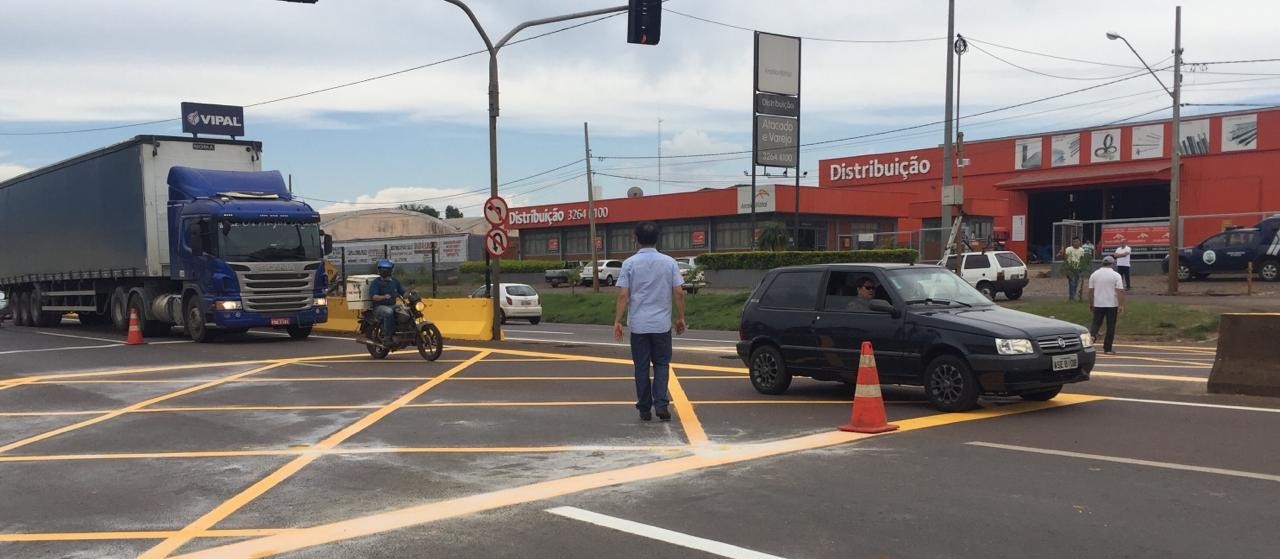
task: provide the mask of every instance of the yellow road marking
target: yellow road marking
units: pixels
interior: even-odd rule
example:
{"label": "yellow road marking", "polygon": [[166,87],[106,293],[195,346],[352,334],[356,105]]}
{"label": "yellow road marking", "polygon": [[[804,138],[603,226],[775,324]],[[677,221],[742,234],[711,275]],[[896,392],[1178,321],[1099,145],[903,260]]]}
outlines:
{"label": "yellow road marking", "polygon": [[[761,444],[741,446],[725,450],[709,447],[707,452],[635,466],[537,483],[460,498],[450,499],[260,538],[182,555],[180,559],[216,558],[221,559],[266,557],[306,548],[510,506],[553,498],[588,490],[665,477],[686,472],[841,444],[884,435],[873,435],[834,431]],[[1095,401],[1106,398],[1067,394],[1048,402],[1028,402],[964,413],[955,413],[898,421],[897,433]]]}
{"label": "yellow road marking", "polygon": [[297,456],[307,454],[315,454],[321,456],[340,455],[391,454],[535,453],[602,452],[667,452],[688,450],[686,445],[661,445],[639,446],[613,445],[561,445],[538,447],[385,447],[316,449],[309,446],[279,449],[165,452],[150,452],[0,456],[0,463],[107,460],[156,459],[193,459],[286,456]]}
{"label": "yellow road marking", "polygon": [[1139,364],[1128,364],[1108,362],[1098,364],[1108,367],[1148,368],[1147,369],[1157,368],[1162,369],[1191,369],[1208,370],[1212,368],[1211,364],[1193,366],[1191,365],[1161,365]]}
{"label": "yellow road marking", "polygon": [[1208,378],[1170,375],[1146,374],[1114,372],[1106,372],[1093,371],[1090,376],[1127,378],[1154,380],[1206,383]]}
{"label": "yellow road marking", "polygon": [[[178,533],[175,531],[124,531],[118,532],[45,533],[7,534],[0,533],[0,542],[34,542],[67,541],[114,540],[152,539],[162,539]],[[206,538],[258,537],[290,532],[290,529],[229,529],[225,530],[212,530],[194,535],[195,538]]]}
{"label": "yellow road marking", "polygon": [[1211,355],[1216,353],[1216,349],[1211,347],[1182,346],[1149,345],[1133,344],[1115,344],[1116,347],[1129,347],[1143,349],[1147,349],[1162,350],[1174,352],[1181,351],[1187,353],[1198,353]]}
{"label": "yellow road marking", "polygon": [[709,440],[694,409],[681,385],[674,366],[669,368],[669,393],[679,421],[691,446],[702,446],[708,444]]}
{"label": "yellow road marking", "polygon": [[[183,528],[180,533],[165,540],[141,555],[139,559],[161,558],[166,557],[187,543],[194,534],[206,531],[244,506],[302,469],[321,455],[317,453],[307,453],[299,456]],[[488,356],[490,352],[482,350],[464,362],[406,393],[392,402],[367,415],[314,445],[315,449],[328,450],[337,446],[439,384]]]}
{"label": "yellow road marking", "polygon": [[1158,358],[1131,356],[1106,356],[1107,359],[1099,358],[1097,363],[1110,363],[1110,360],[1115,359],[1137,360],[1160,363],[1168,363],[1178,365],[1190,365],[1208,368],[1212,365],[1202,362],[1198,362]]}
{"label": "yellow road marking", "polygon": [[20,440],[0,447],[0,453],[2,453],[72,431],[99,423],[127,413],[141,409],[150,405],[223,384],[228,381],[232,380],[281,366],[289,362],[280,362],[253,369],[220,379],[155,397],[129,406],[108,412],[100,416]]}
{"label": "yellow road marking", "polygon": [[[325,382],[392,381],[421,381],[433,378],[428,376],[407,376],[401,377],[374,376],[370,377],[264,377],[237,379],[228,384],[245,383]],[[106,384],[155,384],[196,383],[209,382],[217,379],[205,378],[191,379],[105,379],[83,380],[46,380],[15,383],[11,386],[25,385],[83,385]],[[633,377],[621,376],[511,376],[507,377],[497,376],[470,376],[453,379],[457,381],[520,381],[524,380],[537,381],[573,380],[631,380]],[[730,379],[739,380],[743,377],[736,375],[694,375],[681,377],[687,380],[721,380]],[[495,360],[485,359],[485,364]],[[10,386],[0,386],[1,390]]]}

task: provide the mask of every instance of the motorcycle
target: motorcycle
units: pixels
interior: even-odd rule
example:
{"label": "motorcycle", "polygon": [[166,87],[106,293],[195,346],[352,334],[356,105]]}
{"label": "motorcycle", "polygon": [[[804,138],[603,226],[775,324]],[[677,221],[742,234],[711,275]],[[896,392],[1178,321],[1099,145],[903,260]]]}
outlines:
{"label": "motorcycle", "polygon": [[439,358],[443,350],[443,338],[438,328],[423,315],[421,308],[421,298],[414,292],[410,292],[402,298],[407,304],[398,304],[394,305],[396,330],[392,336],[390,345],[384,344],[383,321],[375,315],[374,308],[364,310],[361,314],[358,333],[356,341],[364,344],[372,357],[382,359],[392,352],[415,345],[421,357],[429,361],[434,361]]}

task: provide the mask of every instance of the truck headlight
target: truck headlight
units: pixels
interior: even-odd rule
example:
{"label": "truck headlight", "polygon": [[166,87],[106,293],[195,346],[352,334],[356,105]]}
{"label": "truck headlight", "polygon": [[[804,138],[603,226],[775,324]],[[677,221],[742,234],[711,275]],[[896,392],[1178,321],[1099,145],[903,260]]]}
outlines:
{"label": "truck headlight", "polygon": [[1027,339],[995,339],[996,347],[999,354],[1004,355],[1009,355],[1030,354],[1034,353],[1034,349],[1031,340]]}
{"label": "truck headlight", "polygon": [[327,297],[317,297],[313,299],[313,306],[320,307],[327,306]]}
{"label": "truck headlight", "polygon": [[1090,333],[1086,332],[1080,334],[1080,340],[1083,348],[1089,348],[1093,346],[1093,339]]}
{"label": "truck headlight", "polygon": [[235,300],[230,301],[217,301],[215,304],[215,309],[222,311],[233,311],[242,309],[242,305],[241,301]]}

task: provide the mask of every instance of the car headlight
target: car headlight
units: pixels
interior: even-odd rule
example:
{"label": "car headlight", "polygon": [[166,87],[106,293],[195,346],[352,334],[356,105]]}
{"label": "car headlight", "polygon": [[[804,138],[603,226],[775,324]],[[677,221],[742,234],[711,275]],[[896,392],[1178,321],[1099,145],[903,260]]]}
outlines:
{"label": "car headlight", "polygon": [[1009,355],[1030,354],[1034,353],[1034,349],[1031,340],[1027,339],[995,339],[996,347],[999,354],[1004,355]]}
{"label": "car headlight", "polygon": [[229,301],[216,301],[215,306],[216,310],[227,311],[242,310],[242,305],[241,301],[235,300],[231,300]]}
{"label": "car headlight", "polygon": [[1090,333],[1086,332],[1080,334],[1080,340],[1083,348],[1089,348],[1093,346],[1093,339]]}
{"label": "car headlight", "polygon": [[313,299],[313,306],[320,307],[327,306],[327,297],[317,297]]}

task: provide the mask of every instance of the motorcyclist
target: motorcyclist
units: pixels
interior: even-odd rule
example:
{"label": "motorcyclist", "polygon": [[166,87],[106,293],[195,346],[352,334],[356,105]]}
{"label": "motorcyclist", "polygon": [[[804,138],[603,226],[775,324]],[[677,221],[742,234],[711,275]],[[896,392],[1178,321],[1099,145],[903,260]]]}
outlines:
{"label": "motorcyclist", "polygon": [[387,346],[392,344],[396,326],[395,305],[396,297],[405,295],[405,291],[399,281],[393,277],[394,263],[388,259],[382,259],[377,262],[376,266],[379,277],[370,284],[369,291],[374,309],[374,318],[382,320],[382,343]]}

